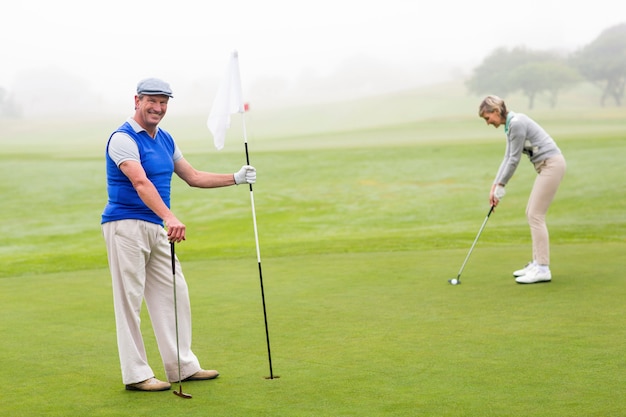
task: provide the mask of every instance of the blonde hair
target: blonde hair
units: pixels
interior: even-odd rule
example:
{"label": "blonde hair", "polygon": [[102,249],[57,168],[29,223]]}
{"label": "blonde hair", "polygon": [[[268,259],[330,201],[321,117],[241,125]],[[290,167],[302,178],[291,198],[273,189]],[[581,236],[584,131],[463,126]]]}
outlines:
{"label": "blonde hair", "polygon": [[483,100],[479,106],[479,110],[478,114],[480,118],[486,113],[498,112],[502,118],[506,118],[508,112],[505,103],[503,99],[497,96],[493,95],[489,95]]}

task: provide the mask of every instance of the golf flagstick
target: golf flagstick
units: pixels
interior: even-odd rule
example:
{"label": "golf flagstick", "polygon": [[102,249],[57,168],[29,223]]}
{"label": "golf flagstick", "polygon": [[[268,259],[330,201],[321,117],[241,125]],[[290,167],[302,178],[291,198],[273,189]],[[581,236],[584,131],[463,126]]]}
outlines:
{"label": "golf flagstick", "polygon": [[[251,207],[253,222],[254,233],[258,266],[262,302],[266,339],[270,375],[267,379],[279,378],[280,377],[273,374],[270,341],[267,316],[263,280],[261,259],[258,232],[254,199],[253,185],[249,184]],[[250,165],[247,136],[244,114],[242,112],[242,127],[244,140],[244,144],[246,160],[246,164]]]}
{"label": "golf flagstick", "polygon": [[[243,133],[246,159],[246,164],[250,165],[246,127],[244,117],[245,107],[242,98],[242,93],[237,51],[234,51],[231,56],[225,77],[219,87],[206,125],[213,134],[215,147],[219,150],[223,148],[225,139],[226,131],[230,126],[230,115],[239,112],[242,116]],[[270,343],[264,290],[259,243],[254,199],[253,186],[249,184],[252,214],[260,283],[262,300],[264,321],[268,355],[270,376],[265,379],[279,378],[273,374]]]}

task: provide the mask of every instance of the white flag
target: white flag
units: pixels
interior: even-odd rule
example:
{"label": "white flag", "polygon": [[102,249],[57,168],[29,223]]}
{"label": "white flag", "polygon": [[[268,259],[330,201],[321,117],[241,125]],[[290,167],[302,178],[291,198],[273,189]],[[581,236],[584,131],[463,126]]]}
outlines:
{"label": "white flag", "polygon": [[226,131],[230,126],[231,113],[244,113],[244,107],[242,97],[242,93],[237,51],[234,51],[231,56],[226,74],[219,87],[208,118],[207,125],[213,135],[215,147],[219,150],[223,149],[226,133]]}

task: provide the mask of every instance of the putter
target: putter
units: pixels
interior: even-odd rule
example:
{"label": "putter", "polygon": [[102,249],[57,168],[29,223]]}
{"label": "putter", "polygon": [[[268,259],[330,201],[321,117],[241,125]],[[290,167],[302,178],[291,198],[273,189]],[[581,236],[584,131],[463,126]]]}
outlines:
{"label": "putter", "polygon": [[456,278],[449,279],[448,282],[452,285],[457,285],[461,283],[460,278],[463,270],[476,244],[487,222],[495,207],[496,206],[491,206],[489,211],[483,222],[473,243],[460,269]]}
{"label": "putter", "polygon": [[174,390],[173,393],[181,398],[190,399],[192,398],[192,396],[183,392],[182,388],[181,369],[180,361],[179,342],[178,318],[177,311],[176,279],[175,266],[175,245],[173,241],[170,241],[171,251],[171,258],[173,281],[174,305],[175,326],[176,336],[177,361],[178,367],[178,373],[179,391]]}

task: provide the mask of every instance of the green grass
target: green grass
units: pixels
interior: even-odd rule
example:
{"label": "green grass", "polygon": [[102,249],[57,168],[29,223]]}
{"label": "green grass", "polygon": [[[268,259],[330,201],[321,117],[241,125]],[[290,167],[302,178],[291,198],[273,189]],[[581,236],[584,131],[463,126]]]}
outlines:
{"label": "green grass", "polygon": [[[626,280],[622,272],[626,241],[626,191],[623,179],[626,119],[623,109],[582,110],[577,103],[563,110],[541,109],[534,114],[554,135],[568,160],[568,172],[548,216],[552,246],[552,284],[517,286],[509,273],[530,259],[530,240],[523,210],[535,173],[525,160],[507,188],[507,195],[489,221],[456,288],[445,282],[455,276],[486,214],[488,189],[503,152],[503,131],[487,128],[475,114],[473,98],[450,99],[451,92],[442,90],[442,98],[432,92],[327,107],[290,110],[289,115],[269,112],[247,115],[252,162],[260,173],[254,189],[274,371],[281,378],[266,380],[269,372],[248,187],[241,186],[218,190],[191,189],[174,180],[174,210],[188,226],[188,241],[176,247],[191,291],[194,325],[194,350],[205,366],[221,370],[220,379],[183,385],[195,398],[186,402],[168,392],[148,394],[124,391],[118,365],[110,280],[98,218],[106,200],[103,157],[104,141],[119,121],[4,123],[0,125],[3,147],[0,153],[3,235],[0,245],[0,355],[6,388],[0,404],[0,414],[8,416],[108,416],[133,415],[302,416],[604,416],[621,414],[626,368],[623,353]],[[188,159],[200,169],[231,172],[244,160],[235,125],[223,152],[214,152],[203,126],[205,116],[166,119],[163,125],[176,135]],[[150,361],[158,377],[165,377],[145,310],[142,324]],[[394,112],[392,106],[424,110]],[[444,108],[446,99],[457,107]]]}

